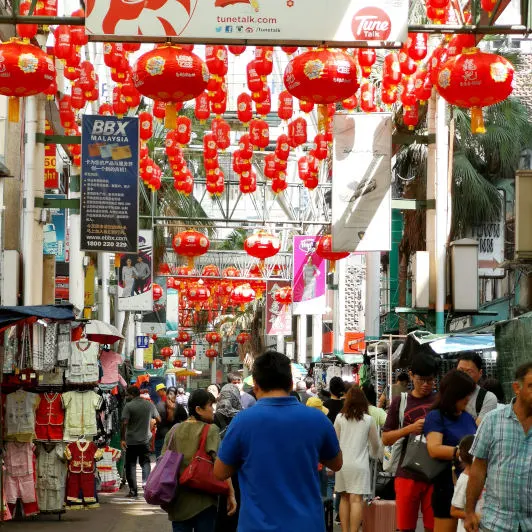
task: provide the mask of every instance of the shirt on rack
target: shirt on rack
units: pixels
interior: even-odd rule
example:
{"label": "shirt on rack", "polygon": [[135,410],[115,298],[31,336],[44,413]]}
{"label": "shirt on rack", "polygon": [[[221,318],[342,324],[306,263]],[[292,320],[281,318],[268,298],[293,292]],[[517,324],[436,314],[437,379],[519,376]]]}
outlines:
{"label": "shirt on rack", "polygon": [[99,379],[98,357],[99,351],[99,343],[80,340],[71,344],[71,352],[70,363],[66,375],[67,382],[79,384],[82,383],[97,383]]}
{"label": "shirt on rack", "polygon": [[95,470],[95,462],[103,457],[103,452],[92,442],[88,441],[84,442],[78,441],[67,444],[65,451],[65,456],[69,463],[68,466],[68,471],[75,474],[82,473],[93,473]]}
{"label": "shirt on rack", "polygon": [[118,366],[123,363],[122,356],[112,351],[102,351],[100,355],[100,361],[103,371],[103,375],[99,382],[102,384],[115,384],[119,382],[125,387],[126,383],[118,371]]}
{"label": "shirt on rack", "polygon": [[38,506],[41,512],[57,512],[62,510],[64,506],[66,479],[67,470],[65,454],[65,444],[61,443],[37,443],[35,453],[37,457],[36,470],[36,486]]}
{"label": "shirt on rack", "polygon": [[57,357],[58,365],[65,367],[69,366],[71,351],[71,328],[70,323],[61,323],[58,325],[57,342]]}
{"label": "shirt on rack", "polygon": [[83,435],[88,438],[95,436],[97,434],[96,411],[101,408],[102,399],[99,395],[92,391],[84,392],[67,392],[62,395],[62,400],[65,410],[64,441],[74,441]]}
{"label": "shirt on rack", "polygon": [[40,373],[39,376],[39,385],[44,386],[63,387],[64,374],[65,370],[63,368],[55,367],[52,371]]}
{"label": "shirt on rack", "polygon": [[35,412],[40,400],[38,395],[20,389],[7,395],[6,400],[6,413],[7,425],[6,440],[14,440],[22,442],[31,442],[34,436],[35,420]]}
{"label": "shirt on rack", "polygon": [[30,442],[18,442],[10,441],[6,443],[6,451],[4,461],[7,474],[12,477],[22,477],[28,475],[32,475],[34,471],[33,462],[33,444]]}
{"label": "shirt on rack", "polygon": [[43,370],[48,372],[53,370],[56,365],[57,361],[57,339],[58,323],[49,323],[46,328],[45,332],[44,341],[44,347],[43,366]]}
{"label": "shirt on rack", "polygon": [[45,327],[42,323],[37,322],[32,325],[32,362],[31,367],[36,371],[44,371],[44,349]]}
{"label": "shirt on rack", "polygon": [[119,491],[121,479],[117,469],[116,463],[120,458],[121,454],[120,450],[107,446],[101,449],[103,457],[97,464],[97,468],[101,483],[101,487],[100,491],[106,493],[111,493]]}
{"label": "shirt on rack", "polygon": [[65,413],[62,401],[62,397],[60,393],[44,393],[40,395],[40,401],[36,411],[35,433],[38,440],[59,441],[63,441],[63,428]]}

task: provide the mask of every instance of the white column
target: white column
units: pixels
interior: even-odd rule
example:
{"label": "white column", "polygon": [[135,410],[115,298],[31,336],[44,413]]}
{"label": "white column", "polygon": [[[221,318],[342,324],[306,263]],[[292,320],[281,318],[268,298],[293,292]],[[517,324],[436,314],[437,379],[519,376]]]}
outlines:
{"label": "white column", "polygon": [[322,352],[323,340],[322,336],[323,324],[323,318],[321,314],[316,314],[312,316],[312,358],[314,362],[320,359]]}
{"label": "white column", "polygon": [[23,178],[23,209],[21,238],[22,242],[23,268],[23,299],[24,305],[37,305],[42,304],[43,264],[43,228],[41,216],[42,210],[34,207],[35,197],[44,197],[44,144],[36,141],[36,133],[44,133],[45,108],[43,95],[26,98],[25,108]]}
{"label": "white column", "polygon": [[284,336],[282,335],[277,335],[276,338],[276,348],[277,352],[285,354],[284,353]]}
{"label": "white column", "polygon": [[[80,211],[71,209],[69,219],[70,258],[69,263],[69,300],[79,312],[81,314],[84,308],[84,265],[85,253],[80,249],[81,243],[81,226]],[[72,191],[71,187],[69,194],[69,199],[79,199],[81,204],[81,191]],[[79,175],[79,188],[81,188],[81,171],[79,167],[72,167],[72,176]]]}
{"label": "white column", "polygon": [[297,358],[297,362],[302,364],[306,363],[306,358],[307,354],[306,351],[307,329],[307,315],[300,315],[297,319],[297,335],[298,343]]}
{"label": "white column", "polygon": [[[144,366],[144,349],[136,348],[136,342],[135,345],[135,350],[134,365],[135,369],[142,369]],[[141,336],[141,323],[140,319],[135,319],[135,330],[136,336]]]}
{"label": "white column", "polygon": [[366,287],[365,310],[365,332],[367,340],[377,340],[380,336],[380,252],[368,252],[366,255]]}
{"label": "white column", "polygon": [[[430,305],[435,305],[436,297],[436,289],[435,240],[436,212],[434,208],[427,208],[426,213],[426,248],[429,253],[430,261],[429,292],[429,301]],[[435,201],[436,197],[436,144],[433,142],[428,144],[427,163],[427,187],[426,196],[427,200]],[[434,136],[436,133],[436,96],[434,90],[431,97],[428,101],[427,114],[427,130],[428,134]]]}
{"label": "white column", "polygon": [[110,302],[109,289],[110,267],[110,260],[111,254],[107,253],[100,253],[98,256],[98,277],[100,282],[99,285],[99,295],[98,300],[99,306],[98,318],[106,323],[110,323]]}
{"label": "white column", "polygon": [[216,383],[217,369],[217,359],[215,358],[210,360],[210,369],[211,379],[211,383]]}
{"label": "white column", "polygon": [[336,268],[334,276],[335,291],[334,292],[333,324],[334,342],[334,346],[333,351],[336,356],[343,356],[344,352],[345,326],[345,276],[346,260],[340,260],[336,262]]}

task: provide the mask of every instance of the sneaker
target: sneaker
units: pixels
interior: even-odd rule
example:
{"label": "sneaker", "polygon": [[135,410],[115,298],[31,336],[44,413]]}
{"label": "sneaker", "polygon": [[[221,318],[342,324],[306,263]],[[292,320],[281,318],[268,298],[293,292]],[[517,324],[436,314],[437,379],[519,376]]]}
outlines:
{"label": "sneaker", "polygon": [[337,514],[334,520],[334,524],[336,525],[340,525],[341,524],[340,519],[340,518],[339,514]]}
{"label": "sneaker", "polygon": [[129,493],[125,496],[128,498],[137,498],[138,496],[138,494],[137,493],[133,491],[129,491]]}

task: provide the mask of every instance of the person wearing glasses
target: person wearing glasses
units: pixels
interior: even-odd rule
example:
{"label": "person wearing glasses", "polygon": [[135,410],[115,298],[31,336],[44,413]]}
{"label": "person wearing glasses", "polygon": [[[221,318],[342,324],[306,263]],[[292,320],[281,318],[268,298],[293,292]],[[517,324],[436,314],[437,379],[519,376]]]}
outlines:
{"label": "person wearing glasses", "polygon": [[[400,416],[401,395],[394,397],[391,403],[383,430],[382,440],[384,445],[390,446],[402,438],[407,438],[411,434],[422,434],[426,415],[430,410],[435,400],[434,385],[437,368],[436,361],[432,357],[420,356],[413,360],[409,374],[413,387],[412,391],[408,393],[404,410],[404,420],[401,427]],[[414,473],[402,469],[401,464],[404,458],[406,445],[404,445],[395,478],[396,504],[396,519],[398,531],[415,531],[420,507],[422,511],[425,531],[432,531],[434,526],[434,519],[431,502],[433,488],[431,484]]]}

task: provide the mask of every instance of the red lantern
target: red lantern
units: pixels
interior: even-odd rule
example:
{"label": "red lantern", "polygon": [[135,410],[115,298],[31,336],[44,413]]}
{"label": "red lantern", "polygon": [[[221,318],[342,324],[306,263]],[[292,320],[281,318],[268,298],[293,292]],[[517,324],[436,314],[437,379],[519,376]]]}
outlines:
{"label": "red lantern", "polygon": [[245,283],[237,286],[238,287],[234,288],[231,294],[231,302],[236,305],[239,305],[241,310],[243,310],[245,305],[251,303],[255,298],[255,291],[251,287],[249,283]]}
{"label": "red lantern", "polygon": [[314,140],[315,147],[314,150],[314,156],[319,160],[326,160],[328,153],[328,144],[325,134],[317,134]]}
{"label": "red lantern", "polygon": [[227,48],[222,45],[207,45],[205,48],[206,63],[210,74],[220,78],[226,75],[228,70],[228,63]]}
{"label": "red lantern", "polygon": [[252,100],[250,95],[246,93],[241,93],[237,99],[237,115],[240,122],[247,126],[252,118],[253,117]]}
{"label": "red lantern", "polygon": [[335,261],[340,260],[349,256],[351,254],[348,252],[334,252],[332,249],[332,235],[323,235],[318,242],[316,249],[316,253],[318,256],[331,262],[331,269],[334,270],[334,265]]}
{"label": "red lantern", "polygon": [[286,286],[279,289],[274,293],[274,300],[282,305],[288,305],[292,303],[292,288],[287,286]]}
{"label": "red lantern", "polygon": [[485,133],[481,107],[492,105],[503,101],[512,93],[513,85],[514,68],[509,61],[499,55],[482,52],[475,47],[449,60],[441,66],[435,86],[442,97],[451,104],[461,107],[471,108],[471,128],[473,133]]}
{"label": "red lantern", "polygon": [[205,351],[205,356],[210,359],[214,359],[217,358],[218,354],[218,351],[212,348],[210,348]]}
{"label": "red lantern", "polygon": [[162,369],[164,365],[163,361],[159,359],[155,359],[152,364],[155,369]]}
{"label": "red lantern", "polygon": [[[16,24],[16,30],[17,34],[22,38],[28,40],[28,41],[35,37],[38,31],[38,24]],[[19,6],[19,14],[25,16],[29,15],[30,8],[32,3],[28,1],[22,1]]]}
{"label": "red lantern", "polygon": [[300,111],[305,113],[309,113],[313,110],[314,106],[314,102],[310,101],[311,102],[307,102],[303,100],[299,100],[299,107]]}
{"label": "red lantern", "polygon": [[287,89],[292,95],[302,100],[318,103],[329,103],[341,101],[353,95],[358,88],[358,82],[356,74],[356,63],[350,55],[340,50],[320,49],[311,50],[300,55],[291,60],[284,73],[284,82]]}
{"label": "red lantern", "polygon": [[417,61],[421,61],[426,57],[428,48],[428,34],[424,33],[408,33],[407,51],[409,56],[412,60]]}
{"label": "red lantern", "polygon": [[298,47],[292,47],[282,46],[281,48],[287,55],[291,55],[295,54],[298,50]]}
{"label": "red lantern", "polygon": [[174,129],[176,125],[176,103],[191,100],[203,93],[206,88],[209,77],[207,66],[198,56],[175,45],[164,45],[142,55],[134,66],[132,78],[136,87],[140,93],[152,99],[167,102],[166,114],[167,128]]}
{"label": "red lantern", "polygon": [[298,161],[298,174],[300,179],[305,183],[310,174],[309,169],[309,164],[307,156],[302,156]]}
{"label": "red lantern", "polygon": [[141,140],[145,141],[149,140],[152,136],[153,132],[153,117],[150,113],[146,112],[141,112],[138,116],[139,119],[140,135]]}
{"label": "red lantern", "polygon": [[481,0],[481,6],[484,11],[488,12],[488,15],[491,17],[493,10],[497,4],[497,0]]}
{"label": "red lantern", "polygon": [[197,283],[189,287],[186,292],[186,296],[189,301],[195,305],[195,310],[200,310],[202,304],[203,304],[209,300],[211,296],[210,291],[208,288],[201,284]]}
{"label": "red lantern", "polygon": [[161,286],[159,284],[153,283],[152,288],[153,297],[154,301],[158,301],[163,295],[163,290]]}
{"label": "red lantern", "polygon": [[195,103],[195,116],[202,124],[209,119],[210,115],[210,105],[209,98],[207,93],[202,93],[196,98]]}
{"label": "red lantern", "polygon": [[49,85],[55,81],[55,66],[51,58],[37,46],[14,39],[0,44],[0,55],[3,59],[0,89],[1,94],[9,97],[8,117],[9,121],[14,122],[18,121],[19,113],[19,97],[31,96],[45,91]]}
{"label": "red lantern", "polygon": [[372,67],[376,60],[376,53],[374,49],[370,48],[359,48],[357,52],[358,61],[361,68],[363,77],[367,78],[370,76]]}
{"label": "red lantern", "polygon": [[267,76],[271,74],[273,70],[273,47],[269,46],[257,46],[255,49],[255,61],[254,61],[257,72],[264,80]]}
{"label": "red lantern", "polygon": [[239,189],[243,194],[247,194],[252,193],[256,191],[256,187],[257,179],[255,172],[251,171],[246,171],[241,174],[239,185]]}
{"label": "red lantern", "polygon": [[211,133],[206,133],[203,139],[204,157],[211,159],[217,157],[217,145],[215,136]]}
{"label": "red lantern", "polygon": [[[80,47],[85,46],[88,42],[88,37],[86,33],[84,25],[79,25],[70,27],[71,39],[72,44]],[[84,17],[85,13],[83,9],[78,9],[71,13],[71,17]]]}
{"label": "red lantern", "polygon": [[303,117],[299,117],[292,122],[292,133],[291,137],[293,141],[295,147],[301,146],[307,142],[307,122]]}
{"label": "red lantern", "polygon": [[399,53],[399,62],[402,75],[409,76],[415,73],[417,66],[416,62],[409,56],[408,51],[404,46]]}
{"label": "red lantern", "polygon": [[183,357],[190,359],[194,358],[196,354],[195,349],[190,347],[188,348],[183,349],[182,353]]}
{"label": "red lantern", "polygon": [[230,145],[230,127],[228,123],[222,118],[217,119],[217,123],[216,132],[214,129],[214,120],[213,123],[213,133],[215,137],[217,146],[219,150],[225,151]]}
{"label": "red lantern", "polygon": [[402,76],[401,69],[398,56],[396,52],[391,52],[386,55],[384,59],[383,66],[383,85],[387,88],[392,86],[396,86],[400,83]]}
{"label": "red lantern", "polygon": [[275,153],[280,160],[287,161],[290,153],[290,144],[289,137],[285,134],[280,134],[277,140]]}
{"label": "red lantern", "polygon": [[191,337],[189,333],[187,331],[181,330],[180,330],[177,335],[176,340],[179,343],[187,343],[191,341]]}
{"label": "red lantern", "polygon": [[244,250],[251,256],[260,259],[262,263],[267,258],[273,257],[275,255],[280,251],[281,244],[279,238],[276,237],[264,230],[259,230],[257,233],[247,238],[244,243]]}
{"label": "red lantern", "polygon": [[214,332],[210,332],[206,333],[205,338],[207,342],[211,345],[216,344],[221,342],[222,338],[219,332],[213,331]]}
{"label": "red lantern", "polygon": [[266,148],[269,144],[269,128],[268,124],[264,120],[254,119],[250,123],[249,133],[250,139],[255,149],[262,149]]}
{"label": "red lantern", "polygon": [[276,167],[275,166],[275,159],[276,157],[274,153],[269,153],[265,156],[264,161],[264,174],[267,179],[273,179],[273,178],[275,174]]}
{"label": "red lantern", "polygon": [[403,123],[407,126],[409,130],[414,130],[416,125],[417,125],[419,120],[418,113],[418,108],[416,104],[412,106],[403,108]]}
{"label": "red lantern", "polygon": [[349,98],[345,100],[342,101],[342,107],[350,112],[354,111],[357,107],[358,105],[358,101],[356,95],[354,95]]}
{"label": "red lantern", "polygon": [[177,117],[176,126],[176,139],[182,146],[186,145],[190,142],[191,134],[191,120],[186,116],[181,115]]}
{"label": "red lantern", "polygon": [[241,332],[237,337],[235,341],[241,345],[245,344],[250,338],[251,335],[249,333],[245,332]]}
{"label": "red lantern", "polygon": [[56,28],[54,32],[55,43],[54,44],[54,56],[58,59],[66,61],[66,59],[70,57],[71,53],[71,49],[72,45],[71,42],[70,27],[61,25]]}
{"label": "red lantern", "polygon": [[291,120],[293,113],[293,98],[288,91],[283,91],[279,94],[278,111],[278,115],[281,120]]}
{"label": "red lantern", "polygon": [[360,105],[362,110],[368,113],[376,111],[377,107],[375,101],[375,88],[373,84],[369,82],[367,82],[362,85],[361,90],[361,101]]}
{"label": "red lantern", "polygon": [[388,105],[392,105],[396,103],[397,102],[398,94],[398,88],[394,86],[393,86],[389,88],[382,87],[381,92],[381,100],[383,104]]}
{"label": "red lantern", "polygon": [[104,116],[112,116],[113,114],[113,110],[112,105],[108,103],[104,103],[99,107],[98,114]]}
{"label": "red lantern", "polygon": [[158,119],[162,121],[165,117],[166,109],[166,103],[162,101],[156,100],[155,99],[153,106],[153,116]]}
{"label": "red lantern", "polygon": [[200,256],[204,254],[208,251],[210,245],[210,241],[204,234],[191,230],[186,230],[175,235],[172,244],[175,252],[179,255],[188,257],[188,263],[189,267],[193,266],[194,257]]}
{"label": "red lantern", "polygon": [[246,70],[247,74],[247,85],[249,90],[252,94],[255,93],[261,92],[264,86],[264,83],[260,75],[257,71],[256,62],[252,61],[247,64]]}
{"label": "red lantern", "polygon": [[473,34],[459,34],[453,36],[449,42],[446,47],[447,53],[447,60],[455,56],[461,54],[464,48],[471,48],[476,46],[476,36]]}
{"label": "red lantern", "polygon": [[164,358],[170,358],[173,354],[173,350],[171,347],[167,346],[160,349],[160,355]]}
{"label": "red lantern", "polygon": [[71,102],[72,108],[78,110],[83,109],[86,103],[85,93],[84,93],[83,89],[75,84],[73,83],[71,91]]}
{"label": "red lantern", "polygon": [[262,117],[266,117],[270,113],[271,109],[271,92],[269,87],[266,87],[261,96],[261,102],[256,101],[256,113]]}
{"label": "red lantern", "polygon": [[415,81],[414,76],[403,79],[401,85],[402,89],[401,96],[401,102],[403,106],[407,108],[417,106],[417,97],[415,93]]}
{"label": "red lantern", "polygon": [[228,48],[229,52],[236,56],[238,56],[245,52],[246,48],[246,46],[244,45],[229,45]]}
{"label": "red lantern", "polygon": [[237,268],[233,266],[229,266],[222,271],[222,275],[225,277],[233,278],[241,276],[240,275],[240,270]]}
{"label": "red lantern", "polygon": [[245,134],[240,137],[239,144],[239,149],[240,155],[243,159],[248,160],[252,159],[253,153],[253,146],[250,139],[249,134]]}
{"label": "red lantern", "polygon": [[113,109],[114,114],[118,117],[121,117],[126,114],[128,110],[128,106],[120,86],[115,86],[113,89],[113,95],[112,99]]}
{"label": "red lantern", "polygon": [[180,360],[174,360],[173,363],[174,368],[182,368],[183,366],[183,362]]}
{"label": "red lantern", "polygon": [[414,89],[415,95],[418,101],[423,105],[431,97],[433,85],[428,74],[428,71],[424,68],[420,68],[416,73],[414,77]]}

